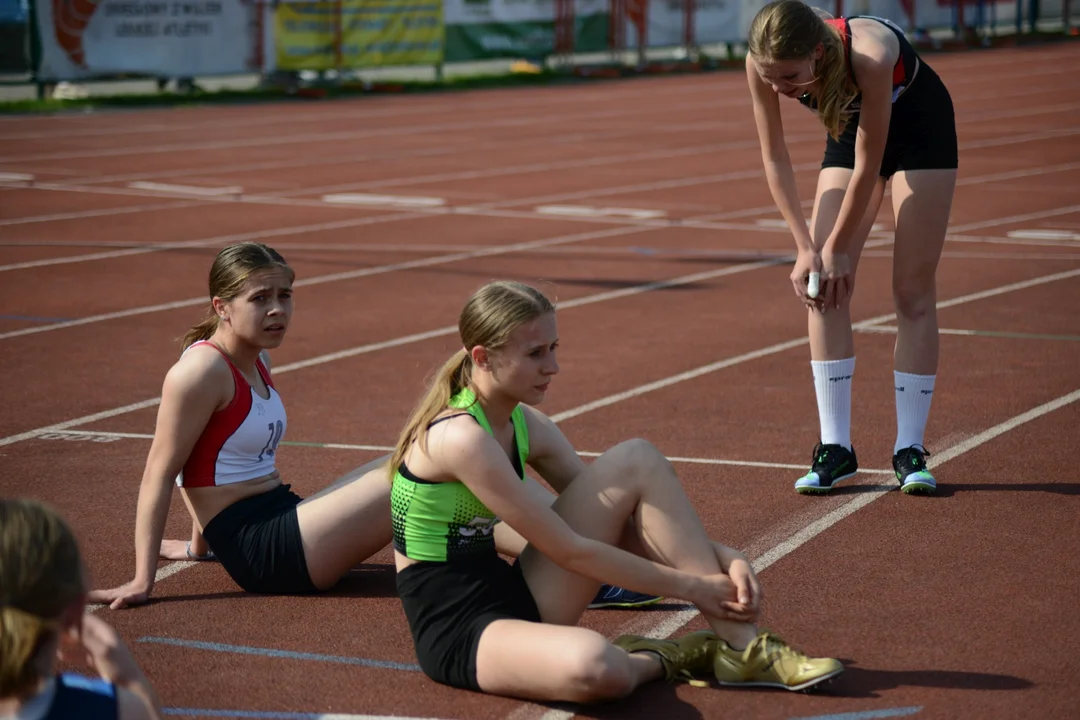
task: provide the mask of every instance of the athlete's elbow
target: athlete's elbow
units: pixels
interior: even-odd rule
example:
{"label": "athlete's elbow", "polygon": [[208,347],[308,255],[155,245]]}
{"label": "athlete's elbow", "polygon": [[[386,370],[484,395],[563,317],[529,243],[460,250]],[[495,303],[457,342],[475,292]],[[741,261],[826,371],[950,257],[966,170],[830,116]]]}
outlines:
{"label": "athlete's elbow", "polygon": [[171,489],[172,485],[182,470],[182,463],[171,461],[167,458],[159,457],[151,453],[144,470],[141,486],[149,490],[161,491],[163,489]]}

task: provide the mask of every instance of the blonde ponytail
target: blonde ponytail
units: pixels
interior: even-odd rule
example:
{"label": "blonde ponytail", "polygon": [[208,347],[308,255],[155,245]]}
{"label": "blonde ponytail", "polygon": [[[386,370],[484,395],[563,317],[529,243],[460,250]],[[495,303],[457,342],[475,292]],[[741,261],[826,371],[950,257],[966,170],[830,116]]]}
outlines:
{"label": "blonde ponytail", "polygon": [[817,97],[817,109],[820,121],[835,140],[842,134],[852,115],[849,107],[859,93],[850,76],[845,56],[844,42],[839,30],[826,24],[830,40],[823,42],[823,55],[816,64],[819,86]]}
{"label": "blonde ponytail", "polygon": [[196,342],[207,340],[216,332],[219,324],[219,317],[211,311],[209,315],[198,324],[191,327],[183,337],[181,341],[181,350],[185,350]]}
{"label": "blonde ponytail", "polygon": [[407,450],[414,441],[418,442],[422,448],[426,447],[427,428],[440,412],[447,408],[452,397],[470,384],[472,363],[470,355],[462,348],[445,362],[436,375],[429,388],[407,422],[399,437],[388,470],[391,481],[403,461]]}
{"label": "blonde ponytail", "polygon": [[484,347],[490,354],[505,346],[514,330],[523,324],[556,309],[551,301],[534,287],[515,281],[493,281],[483,286],[470,297],[459,315],[458,328],[463,350],[458,351],[444,363],[427,391],[409,419],[400,435],[388,468],[391,482],[412,442],[418,442],[424,449],[428,425],[449,405],[450,399],[462,390],[471,386],[473,365],[469,351],[478,346]]}
{"label": "blonde ponytail", "polygon": [[56,629],[55,624],[12,606],[1,606],[0,611],[0,698],[19,697],[32,693],[40,681],[41,670],[37,667],[35,661],[42,647]]}

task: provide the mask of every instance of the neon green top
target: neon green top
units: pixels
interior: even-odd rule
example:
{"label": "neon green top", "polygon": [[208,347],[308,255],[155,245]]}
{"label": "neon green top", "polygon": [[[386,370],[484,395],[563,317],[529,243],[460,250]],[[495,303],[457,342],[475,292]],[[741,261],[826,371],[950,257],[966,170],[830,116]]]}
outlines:
{"label": "neon green top", "polygon": [[[391,503],[394,548],[409,558],[424,561],[444,562],[454,558],[482,553],[496,553],[493,530],[500,520],[460,481],[432,482],[421,479],[412,474],[403,461],[393,476]],[[511,414],[516,452],[513,463],[521,480],[525,479],[524,469],[529,452],[529,440],[525,416],[519,404]],[[473,391],[465,388],[451,399],[449,407],[465,410],[492,436],[493,431]]]}

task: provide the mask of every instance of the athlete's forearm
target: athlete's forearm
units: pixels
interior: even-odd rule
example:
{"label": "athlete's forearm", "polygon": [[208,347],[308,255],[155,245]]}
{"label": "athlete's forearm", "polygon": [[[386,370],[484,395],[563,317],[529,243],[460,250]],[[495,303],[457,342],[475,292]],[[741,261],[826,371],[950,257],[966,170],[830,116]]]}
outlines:
{"label": "athlete's forearm", "polygon": [[695,577],[680,570],[663,565],[607,544],[596,541],[583,539],[579,551],[560,564],[572,572],[589,577],[600,582],[623,587],[632,587],[636,591],[660,596],[690,599]]}
{"label": "athlete's forearm", "polygon": [[714,552],[721,565],[722,570],[726,573],[729,572],[730,565],[735,559],[748,560],[745,554],[735,549],[713,541]]}
{"label": "athlete's forearm", "polygon": [[834,226],[824,245],[835,253],[847,253],[864,217],[876,184],[880,165],[873,167],[857,163],[844,197]]}
{"label": "athlete's forearm", "polygon": [[798,192],[793,169],[788,158],[778,160],[766,160],[764,166],[766,178],[771,195],[792,233],[799,251],[808,251],[813,249],[814,245],[806,222]]}
{"label": "athlete's forearm", "polygon": [[140,489],[137,509],[135,534],[136,566],[135,581],[149,590],[153,585],[160,552],[160,548],[171,500],[172,484],[169,480],[160,478],[154,473],[148,471],[144,476]]}

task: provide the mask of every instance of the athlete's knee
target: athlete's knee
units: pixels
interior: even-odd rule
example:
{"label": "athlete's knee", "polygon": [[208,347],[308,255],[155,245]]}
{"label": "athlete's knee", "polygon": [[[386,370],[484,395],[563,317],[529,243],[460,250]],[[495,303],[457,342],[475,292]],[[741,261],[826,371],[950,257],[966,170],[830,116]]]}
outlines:
{"label": "athlete's knee", "polygon": [[650,442],[641,438],[635,438],[623,442],[613,448],[612,452],[626,475],[638,478],[653,479],[661,472],[669,470],[672,466],[663,453]]}
{"label": "athlete's knee", "polygon": [[633,675],[628,656],[598,634],[575,646],[575,651],[563,666],[563,670],[566,674],[566,682],[575,702],[586,702],[614,699],[626,696],[634,689]]}
{"label": "athlete's knee", "polygon": [[893,288],[894,303],[898,316],[910,320],[916,320],[925,316],[934,309],[936,302],[935,281],[933,272],[913,274],[907,277],[894,277]]}

